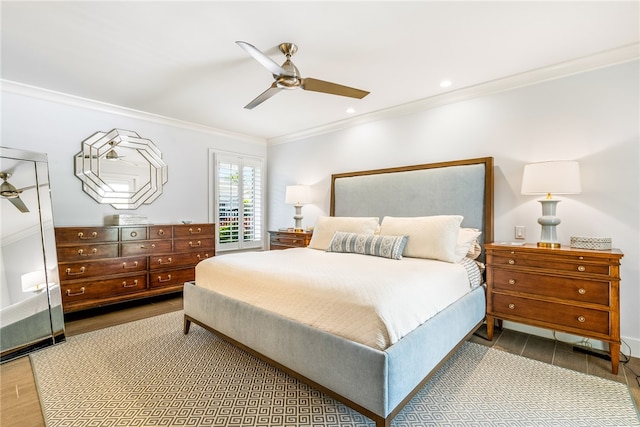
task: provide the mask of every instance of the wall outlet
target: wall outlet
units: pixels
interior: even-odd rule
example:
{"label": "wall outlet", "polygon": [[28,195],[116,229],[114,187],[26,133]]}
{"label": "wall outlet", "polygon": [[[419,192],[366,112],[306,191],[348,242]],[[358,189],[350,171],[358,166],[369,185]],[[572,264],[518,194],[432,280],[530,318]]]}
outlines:
{"label": "wall outlet", "polygon": [[515,227],[515,231],[514,235],[515,239],[522,239],[522,240],[526,238],[526,231],[525,226],[516,225]]}

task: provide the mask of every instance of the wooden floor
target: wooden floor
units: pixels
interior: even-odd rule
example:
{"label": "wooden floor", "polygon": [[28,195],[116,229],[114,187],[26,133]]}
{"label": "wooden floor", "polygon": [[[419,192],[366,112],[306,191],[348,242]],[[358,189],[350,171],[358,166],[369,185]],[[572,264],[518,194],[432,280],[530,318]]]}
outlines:
{"label": "wooden floor", "polygon": [[[640,358],[631,358],[628,364],[621,365],[618,376],[611,374],[609,362],[597,357],[573,351],[573,345],[508,330],[496,330],[494,341],[490,342],[483,338],[487,332],[482,327],[470,341],[563,367],[628,384],[637,405],[640,409],[640,386],[637,381],[635,372],[640,374]],[[36,388],[29,357],[23,357],[0,365],[1,392],[0,399],[0,426],[5,427],[37,427],[45,425]],[[182,309],[182,297],[157,298],[141,303],[123,305],[65,316],[65,330],[68,337],[140,319],[175,311]]]}

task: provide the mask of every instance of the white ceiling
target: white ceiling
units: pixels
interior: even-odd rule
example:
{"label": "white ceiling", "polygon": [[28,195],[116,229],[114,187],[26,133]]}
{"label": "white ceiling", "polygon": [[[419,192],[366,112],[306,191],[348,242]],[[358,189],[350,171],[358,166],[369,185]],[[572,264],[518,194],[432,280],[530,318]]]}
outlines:
{"label": "white ceiling", "polygon": [[[1,1],[1,79],[85,98],[243,135],[272,140],[348,119],[345,109],[352,106],[360,117],[401,105],[550,66],[620,48],[639,50],[639,2],[588,1],[412,2],[242,2],[170,2],[162,1],[144,2],[17,2]],[[299,90],[282,92],[251,111],[242,107],[270,86],[273,80],[269,72],[234,43],[237,39],[251,43],[280,64],[285,60],[276,47],[283,42],[294,42],[300,47],[293,59],[303,77],[315,77],[372,92],[361,100]],[[438,85],[445,78],[454,84],[445,90]]]}

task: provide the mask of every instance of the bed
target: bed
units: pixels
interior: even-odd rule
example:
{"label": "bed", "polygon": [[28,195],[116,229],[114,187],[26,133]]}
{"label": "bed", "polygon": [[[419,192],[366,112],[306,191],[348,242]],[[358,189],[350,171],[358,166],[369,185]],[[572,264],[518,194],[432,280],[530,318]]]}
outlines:
{"label": "bed", "polygon": [[[459,276],[463,264],[469,265],[467,257],[461,262],[427,259],[416,252],[423,224],[431,225],[434,218],[467,230],[480,230],[477,245],[493,240],[493,159],[489,157],[430,164],[332,175],[330,217],[319,219],[309,248],[219,256],[202,262],[196,268],[196,284],[186,284],[184,290],[184,331],[187,335],[192,322],[199,325],[331,396],[375,421],[377,427],[389,426],[392,419],[445,361],[485,321],[485,289],[467,281],[465,291],[459,285],[452,299],[429,298],[429,304],[419,304],[422,297],[416,294],[400,297],[395,288],[405,283],[411,293],[416,291],[412,282],[429,263],[431,269],[442,270],[442,276],[429,273],[437,290],[439,277],[449,277],[449,270]],[[353,264],[356,277],[345,276],[347,282],[374,283],[382,292],[374,298],[360,288],[351,293],[343,288],[341,276],[351,274],[349,264]],[[324,302],[319,292],[312,297],[296,295],[298,287],[313,291],[320,286],[315,280],[325,281],[334,288]],[[362,245],[347,243],[351,240],[383,241],[370,255],[363,255]],[[388,270],[401,278],[392,292],[385,288],[382,272]],[[328,225],[342,224],[349,219],[368,224],[366,230],[332,228]],[[341,312],[350,313],[345,324],[355,323],[354,329],[327,321]],[[363,218],[376,218],[382,221],[374,231]],[[363,309],[363,301],[372,299],[383,305]],[[304,314],[300,319],[286,308],[297,308]],[[399,311],[408,311],[410,315],[395,322]],[[389,301],[401,298],[402,310]],[[268,269],[268,265],[277,265],[278,274]],[[445,257],[453,256],[448,242]],[[274,302],[265,297],[270,293],[277,295]],[[403,241],[400,259],[394,260]],[[473,256],[481,263],[482,253]],[[276,290],[266,287],[271,280]],[[355,259],[364,264],[357,268]],[[431,307],[424,313],[422,305]]]}

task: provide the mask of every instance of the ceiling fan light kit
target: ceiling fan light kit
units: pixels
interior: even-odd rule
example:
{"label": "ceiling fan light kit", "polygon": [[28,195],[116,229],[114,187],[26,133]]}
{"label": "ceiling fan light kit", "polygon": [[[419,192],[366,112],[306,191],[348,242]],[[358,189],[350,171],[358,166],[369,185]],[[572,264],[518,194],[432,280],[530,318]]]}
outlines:
{"label": "ceiling fan light kit", "polygon": [[293,63],[290,58],[296,53],[298,49],[297,45],[290,43],[281,43],[279,46],[280,51],[286,56],[285,62],[280,66],[270,58],[251,44],[241,41],[235,42],[246,51],[256,60],[271,72],[275,81],[270,87],[244,107],[246,109],[253,109],[276,94],[282,89],[291,90],[301,88],[305,90],[361,99],[368,95],[370,92],[338,84],[312,78],[302,78],[298,69]]}

